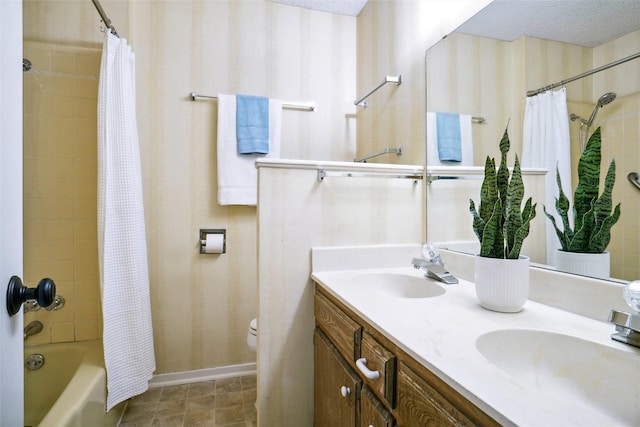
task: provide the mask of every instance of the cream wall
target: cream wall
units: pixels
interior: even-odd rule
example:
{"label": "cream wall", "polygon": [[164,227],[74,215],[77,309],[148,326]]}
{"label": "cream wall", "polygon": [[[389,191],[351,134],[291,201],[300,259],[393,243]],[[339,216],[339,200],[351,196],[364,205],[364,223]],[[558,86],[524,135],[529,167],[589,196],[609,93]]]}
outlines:
{"label": "cream wall", "polygon": [[[410,179],[330,176],[346,169],[356,172],[368,171],[373,164],[362,165],[350,163],[339,165],[291,164],[263,163],[259,169],[259,242],[258,395],[257,394],[258,426],[296,427],[313,425],[313,286],[310,279],[311,267],[311,248],[317,246],[337,246],[420,243],[424,234],[423,208],[424,204],[422,179],[416,182]],[[317,168],[328,170],[330,175],[322,182],[317,181]],[[412,167],[413,173],[422,174],[422,166]]]}
{"label": "cream wall", "polygon": [[[201,1],[125,1],[103,0],[102,4],[120,34],[128,39],[136,54],[137,76],[137,105],[148,240],[154,334],[158,373],[170,373],[253,362],[256,356],[247,349],[245,341],[248,323],[257,313],[256,207],[220,207],[216,201],[216,101],[189,101],[188,94],[193,91],[205,94],[246,93],[268,96],[294,102],[314,102],[318,107],[316,113],[283,110],[282,157],[303,159],[350,160],[355,156],[355,108],[352,103],[355,93],[356,19],[257,0]],[[103,35],[100,31],[99,17],[90,1],[25,0],[25,39],[76,47],[101,47]],[[197,244],[199,228],[227,228],[227,253],[223,255],[199,255]]]}
{"label": "cream wall", "polygon": [[403,83],[398,86],[390,82],[372,95],[367,108],[358,107],[357,118],[357,133],[358,137],[357,152],[358,157],[376,152],[387,147],[404,147],[403,156],[385,155],[368,161],[375,162],[424,165],[426,153],[425,142],[425,51],[486,5],[491,0],[458,0],[454,2],[447,0],[405,1],[369,0],[358,17],[357,42],[357,99],[381,83],[387,75],[402,75]]}

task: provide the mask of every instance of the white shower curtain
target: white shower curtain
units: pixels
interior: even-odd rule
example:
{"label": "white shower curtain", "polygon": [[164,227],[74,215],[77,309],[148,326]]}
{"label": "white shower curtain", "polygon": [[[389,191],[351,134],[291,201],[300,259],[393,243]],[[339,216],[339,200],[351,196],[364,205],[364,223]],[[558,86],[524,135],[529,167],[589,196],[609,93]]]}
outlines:
{"label": "white shower curtain", "polygon": [[[523,130],[523,143],[522,166],[544,168],[548,170],[545,179],[545,198],[543,202],[548,213],[552,213],[561,226],[562,222],[556,214],[555,201],[559,194],[556,179],[556,166],[560,173],[563,191],[571,202],[572,198],[570,148],[569,121],[566,99],[566,88],[556,91],[547,91],[538,95],[527,98]],[[545,216],[546,232],[547,265],[555,265],[555,253],[560,244],[551,222]],[[542,206],[539,205],[537,215],[543,215]]]}
{"label": "white shower curtain", "polygon": [[107,372],[107,411],[118,403],[148,390],[148,383],[155,368],[155,360],[152,329],[141,170],[135,106],[135,58],[127,41],[114,35],[107,30],[103,47],[98,96],[98,236],[103,315],[103,339],[105,360]]}

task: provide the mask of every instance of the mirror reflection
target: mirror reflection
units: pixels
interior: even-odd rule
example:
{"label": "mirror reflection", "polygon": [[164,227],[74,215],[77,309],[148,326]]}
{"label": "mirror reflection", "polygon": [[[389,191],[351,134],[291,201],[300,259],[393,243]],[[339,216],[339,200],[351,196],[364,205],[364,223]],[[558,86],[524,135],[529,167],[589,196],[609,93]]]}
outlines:
{"label": "mirror reflection", "polygon": [[[499,157],[498,143],[507,125],[513,151],[522,159],[523,166],[532,166],[524,176],[526,192],[538,203],[537,215],[522,253],[530,256],[533,263],[555,268],[560,240],[543,209],[554,215],[561,229],[562,220],[557,217],[554,200],[558,193],[555,167],[543,167],[544,158],[551,157],[546,164],[559,165],[563,190],[571,200],[578,182],[578,162],[585,148],[587,139],[599,129],[601,137],[601,153],[599,195],[603,193],[605,178],[610,162],[615,159],[616,168],[611,211],[620,202],[620,217],[610,230],[608,271],[604,276],[613,280],[634,280],[640,277],[640,235],[636,217],[640,204],[640,190],[627,180],[627,176],[640,171],[640,57],[619,64],[621,59],[638,56],[640,49],[640,1],[622,1],[612,2],[556,0],[551,1],[496,0],[426,52],[427,172],[432,178],[427,190],[427,238],[470,253],[477,253],[477,239],[473,232],[468,207],[468,198],[478,198],[485,156]],[[437,144],[437,113],[458,113],[462,148],[470,145],[473,149],[459,162],[441,161],[433,144]],[[532,105],[545,97],[559,98],[555,123],[555,140],[539,135],[551,132],[546,127],[532,132]],[[611,64],[617,64],[605,70],[589,73]],[[599,273],[576,273],[603,277]]]}

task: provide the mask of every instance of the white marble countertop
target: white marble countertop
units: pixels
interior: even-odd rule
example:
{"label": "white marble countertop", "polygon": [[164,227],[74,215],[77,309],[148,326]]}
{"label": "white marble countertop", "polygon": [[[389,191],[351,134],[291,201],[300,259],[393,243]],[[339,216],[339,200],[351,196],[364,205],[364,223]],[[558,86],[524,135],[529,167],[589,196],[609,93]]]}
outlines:
{"label": "white marble countertop", "polygon": [[[445,294],[430,298],[397,298],[375,292],[363,292],[362,286],[354,286],[354,278],[362,274],[383,273],[407,275],[428,281],[423,272],[409,266],[413,248],[398,255],[386,257],[379,252],[371,252],[366,255],[371,261],[384,260],[380,268],[353,261],[354,269],[346,266],[359,256],[352,248],[345,253],[319,248],[313,251],[313,280],[380,331],[389,339],[502,424],[541,426],[590,425],[595,426],[640,425],[640,385],[629,390],[615,378],[586,387],[578,386],[559,375],[553,385],[543,384],[534,371],[520,375],[510,375],[488,361],[476,346],[476,340],[484,334],[504,329],[546,331],[584,340],[595,349],[611,349],[623,353],[631,367],[625,376],[622,380],[636,384],[640,383],[640,350],[612,340],[609,336],[615,331],[612,324],[595,320],[531,301],[527,302],[521,312],[513,314],[493,312],[482,308],[477,300],[473,283],[463,280],[454,285],[437,284],[445,289]],[[602,367],[617,362],[602,360],[607,353],[586,351],[576,362],[576,367],[588,366],[602,373]],[[505,343],[504,352],[519,343]],[[624,414],[614,409],[620,406],[626,407]],[[391,263],[407,267],[391,267]],[[573,341],[569,337],[565,344],[569,345]],[[591,371],[578,374],[589,376]],[[621,406],[620,399],[625,399],[625,404]],[[560,335],[559,343],[565,343]]]}

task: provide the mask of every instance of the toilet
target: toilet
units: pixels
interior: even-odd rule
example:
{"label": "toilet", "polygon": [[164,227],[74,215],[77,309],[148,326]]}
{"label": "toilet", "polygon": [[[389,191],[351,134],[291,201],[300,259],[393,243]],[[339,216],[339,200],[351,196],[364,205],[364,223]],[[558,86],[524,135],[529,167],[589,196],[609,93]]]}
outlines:
{"label": "toilet", "polygon": [[249,326],[248,330],[247,339],[247,343],[249,348],[251,352],[256,352],[257,340],[257,319],[252,319]]}

